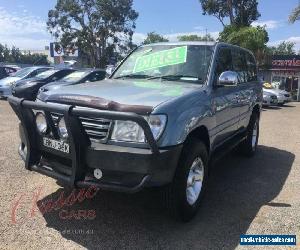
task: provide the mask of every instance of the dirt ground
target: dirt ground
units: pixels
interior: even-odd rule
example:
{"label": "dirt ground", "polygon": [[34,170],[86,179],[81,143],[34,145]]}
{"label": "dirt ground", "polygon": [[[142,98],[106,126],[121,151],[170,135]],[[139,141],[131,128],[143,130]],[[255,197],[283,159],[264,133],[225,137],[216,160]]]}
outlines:
{"label": "dirt ground", "polygon": [[45,205],[57,200],[62,194],[66,197],[71,194],[71,190],[61,188],[53,179],[25,170],[24,165],[17,153],[18,141],[18,120],[6,101],[0,101],[0,212],[0,249],[161,249],[274,249],[274,247],[244,247],[239,245],[240,234],[296,234],[298,238],[297,246],[290,249],[300,248],[300,103],[292,103],[285,107],[265,109],[262,114],[258,152],[254,158],[248,159],[240,157],[233,153],[219,162],[211,173],[209,187],[197,217],[191,223],[183,224],[173,221],[163,210],[154,192],[146,191],[132,195],[99,191],[95,197],[86,195],[84,200],[73,205],[50,211],[45,210]]}

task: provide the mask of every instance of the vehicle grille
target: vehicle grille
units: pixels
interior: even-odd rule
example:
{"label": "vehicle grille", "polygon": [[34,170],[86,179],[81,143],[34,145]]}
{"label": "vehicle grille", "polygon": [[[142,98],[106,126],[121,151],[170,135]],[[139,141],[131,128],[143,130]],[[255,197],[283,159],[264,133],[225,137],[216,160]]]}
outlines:
{"label": "vehicle grille", "polygon": [[51,113],[51,116],[55,126],[57,127],[59,120],[62,116],[62,114],[55,113]]}
{"label": "vehicle grille", "polygon": [[277,96],[276,95],[272,95],[271,98],[272,99],[277,99]]}
{"label": "vehicle grille", "polygon": [[79,118],[84,129],[90,140],[90,141],[99,142],[105,143],[107,141],[112,122],[111,120],[99,118],[94,118],[88,117],[90,118],[83,117],[79,117]]}
{"label": "vehicle grille", "polygon": [[[90,141],[101,143],[105,143],[107,141],[112,122],[111,120],[99,118],[94,118],[88,117],[90,118],[84,117],[79,117],[80,122]],[[62,115],[60,114],[55,113],[51,113],[51,116],[55,126],[57,127],[58,125],[59,120]]]}

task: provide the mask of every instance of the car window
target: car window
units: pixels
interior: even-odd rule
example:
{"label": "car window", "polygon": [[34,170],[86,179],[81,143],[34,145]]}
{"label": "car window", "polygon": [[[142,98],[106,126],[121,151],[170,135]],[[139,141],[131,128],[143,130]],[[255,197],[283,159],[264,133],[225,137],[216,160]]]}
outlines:
{"label": "car window", "polygon": [[10,74],[15,72],[17,71],[11,68],[5,68],[7,74]]}
{"label": "car window", "polygon": [[33,69],[30,67],[26,67],[28,68],[24,68],[18,71],[11,75],[11,76],[16,77],[22,78],[27,76],[30,72],[32,72]]}
{"label": "car window", "polygon": [[51,76],[57,72],[59,70],[50,69],[52,70],[48,70],[38,74],[38,75],[35,76],[38,78],[45,79]]}
{"label": "car window", "polygon": [[46,71],[50,69],[48,68],[40,68],[36,70],[36,75]]}
{"label": "car window", "polygon": [[83,71],[76,71],[74,72],[70,74],[69,74],[62,79],[62,81],[72,83],[72,82],[76,82],[83,79],[88,73],[89,72]]}
{"label": "car window", "polygon": [[60,79],[73,72],[74,71],[68,70],[63,70],[59,71],[52,75],[50,80],[53,81],[59,80]]}
{"label": "car window", "polygon": [[106,72],[94,72],[92,73],[88,76],[87,81],[93,82],[101,80],[103,80],[105,77]]}
{"label": "car window", "polygon": [[239,83],[243,83],[248,82],[248,77],[249,79],[248,72],[249,74],[246,60],[246,52],[242,50],[238,49],[234,49],[233,52],[233,70],[238,73],[239,77]]}
{"label": "car window", "polygon": [[213,46],[205,45],[163,45],[157,44],[159,45],[151,45],[140,47],[133,52],[119,67],[113,74],[112,78],[120,78],[124,77],[129,78],[133,78],[158,79],[162,77],[168,77],[168,81],[180,81],[190,83],[203,84],[206,80],[209,67],[214,48]]}
{"label": "car window", "polygon": [[257,81],[257,69],[256,62],[253,56],[249,53],[248,54],[247,52],[246,57],[248,72],[248,82],[255,81]]}
{"label": "car window", "polygon": [[220,48],[217,55],[217,59],[216,64],[217,62],[215,73],[215,82],[217,85],[218,81],[217,80],[222,73],[226,71],[232,71],[232,58],[231,49],[229,48]]}

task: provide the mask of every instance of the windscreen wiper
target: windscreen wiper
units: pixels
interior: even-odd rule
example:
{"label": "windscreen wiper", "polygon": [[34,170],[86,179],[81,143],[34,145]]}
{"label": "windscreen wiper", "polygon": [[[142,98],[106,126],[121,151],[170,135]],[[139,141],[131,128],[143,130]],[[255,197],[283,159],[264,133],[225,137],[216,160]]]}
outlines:
{"label": "windscreen wiper", "polygon": [[129,78],[143,79],[151,77],[152,76],[147,75],[133,74],[127,74],[129,75],[124,75],[116,77],[114,79]]}
{"label": "windscreen wiper", "polygon": [[169,75],[153,76],[146,79],[149,80],[156,79],[173,80],[180,80],[182,78],[190,78],[197,79],[197,81],[202,81],[202,79],[196,76],[179,74],[180,75]]}

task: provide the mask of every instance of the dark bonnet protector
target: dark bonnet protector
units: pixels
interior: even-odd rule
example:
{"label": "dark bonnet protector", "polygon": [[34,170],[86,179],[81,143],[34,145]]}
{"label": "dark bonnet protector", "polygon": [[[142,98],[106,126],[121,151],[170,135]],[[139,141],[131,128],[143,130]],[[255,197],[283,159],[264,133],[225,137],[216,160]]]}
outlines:
{"label": "dark bonnet protector", "polygon": [[60,94],[56,94],[48,96],[45,96],[42,92],[40,95],[40,99],[46,102],[53,102],[63,104],[74,105],[93,108],[105,110],[124,112],[134,112],[134,113],[143,115],[152,113],[153,107],[149,106],[139,105],[133,105],[123,104],[113,101],[98,97],[96,97],[85,95],[78,95],[66,94],[64,95]]}

